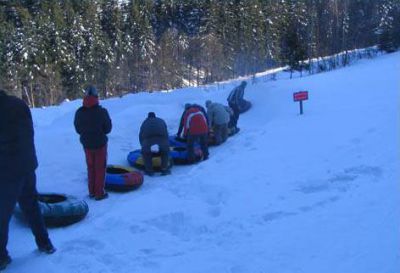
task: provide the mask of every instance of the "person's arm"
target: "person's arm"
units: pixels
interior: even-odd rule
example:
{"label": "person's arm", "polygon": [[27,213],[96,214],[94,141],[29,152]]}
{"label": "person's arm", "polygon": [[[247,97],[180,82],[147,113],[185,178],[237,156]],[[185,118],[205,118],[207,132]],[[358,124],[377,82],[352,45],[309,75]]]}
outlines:
{"label": "person's arm", "polygon": [[78,134],[81,134],[81,129],[79,115],[80,110],[78,110],[75,114],[74,120],[74,124],[75,130]]}
{"label": "person's arm", "polygon": [[200,108],[206,119],[208,125],[209,124],[210,124],[209,116],[205,109],[202,107],[200,107]]}
{"label": "person's arm", "polygon": [[139,137],[139,142],[142,146],[143,138],[143,136],[144,132],[143,134],[144,128],[143,130],[144,124],[144,122],[143,122],[140,128]]}
{"label": "person's arm", "polygon": [[33,123],[31,113],[29,108],[24,102],[20,102],[20,105],[15,106],[15,115],[17,127],[17,139],[18,143],[17,146],[18,154],[20,155],[32,150],[32,148],[34,152],[34,134]]}
{"label": "person's arm", "polygon": [[168,133],[168,129],[167,125],[164,120],[162,120],[163,126],[163,132],[164,136],[168,138],[169,134]]}
{"label": "person's arm", "polygon": [[105,108],[104,111],[105,116],[104,120],[104,124],[103,126],[104,132],[105,134],[109,134],[111,132],[112,128],[112,122],[107,110]]}
{"label": "person's arm", "polygon": [[243,100],[244,96],[244,91],[245,87],[241,86],[243,87],[239,88],[238,96],[238,100],[241,101]]}
{"label": "person's arm", "polygon": [[214,113],[212,107],[209,107],[207,113],[206,117],[207,119],[207,123],[209,127],[211,127],[213,123],[214,119]]}
{"label": "person's arm", "polygon": [[240,97],[241,89],[242,89],[240,86],[235,89],[234,100],[236,105],[239,105],[240,103]]}
{"label": "person's arm", "polygon": [[184,111],[181,117],[179,127],[177,134],[177,135],[179,138],[182,132],[183,128],[184,123],[183,125],[184,118],[186,111]]}

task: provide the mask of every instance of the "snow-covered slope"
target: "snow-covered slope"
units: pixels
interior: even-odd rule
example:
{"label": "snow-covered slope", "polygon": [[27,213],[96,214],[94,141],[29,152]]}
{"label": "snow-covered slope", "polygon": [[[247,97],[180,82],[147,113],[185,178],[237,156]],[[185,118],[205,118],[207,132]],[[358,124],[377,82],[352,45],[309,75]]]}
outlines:
{"label": "snow-covered slope", "polygon": [[[82,101],[69,102],[60,106],[33,110],[37,149],[40,165],[38,172],[38,189],[43,192],[63,192],[86,199],[90,207],[89,215],[84,221],[66,228],[49,230],[58,251],[53,256],[45,256],[37,252],[28,228],[13,218],[11,225],[9,250],[14,260],[6,272],[136,272],[197,273],[212,272],[219,273],[306,272],[396,273],[400,267],[400,250],[399,127],[400,54],[396,53],[371,60],[360,61],[353,66],[327,73],[289,80],[287,74],[280,73],[276,82],[259,78],[247,87],[245,97],[253,102],[253,108],[239,118],[241,132],[222,146],[210,149],[210,160],[193,166],[175,166],[171,176],[147,178],[141,190],[124,194],[111,193],[109,199],[99,202],[87,199],[86,168],[82,149],[72,124],[74,113]],[[126,153],[138,147],[138,130],[148,111],[154,111],[168,122],[170,133],[175,133],[184,103],[193,102],[204,104],[206,99],[223,102],[236,82],[212,86],[159,93],[130,95],[123,98],[110,99],[101,103],[110,111],[114,127],[109,139],[109,164],[126,164]],[[305,103],[305,115],[299,116],[297,104],[292,101],[292,93],[301,90],[310,90],[310,100]]]}

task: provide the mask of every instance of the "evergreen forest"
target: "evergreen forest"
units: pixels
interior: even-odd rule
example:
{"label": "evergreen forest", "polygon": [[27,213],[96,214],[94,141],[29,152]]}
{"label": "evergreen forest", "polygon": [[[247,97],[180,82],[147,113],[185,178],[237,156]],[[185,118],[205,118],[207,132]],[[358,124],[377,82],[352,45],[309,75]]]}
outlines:
{"label": "evergreen forest", "polygon": [[207,84],[241,76],[249,76],[273,67],[287,66],[293,71],[311,70],[308,60],[331,55],[356,49],[376,46],[379,50],[390,52],[397,50],[400,44],[400,0],[179,0],[0,0],[0,85],[14,94],[22,98],[31,106],[54,105],[64,100],[82,97],[84,87],[88,84],[95,84],[103,98],[144,91],[152,91]]}

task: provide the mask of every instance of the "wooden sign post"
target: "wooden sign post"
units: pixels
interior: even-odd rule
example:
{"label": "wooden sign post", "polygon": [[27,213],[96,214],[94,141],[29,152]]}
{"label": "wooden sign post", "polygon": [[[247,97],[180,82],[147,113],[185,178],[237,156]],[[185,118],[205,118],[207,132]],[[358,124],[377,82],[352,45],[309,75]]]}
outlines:
{"label": "wooden sign post", "polygon": [[308,91],[298,91],[300,92],[296,92],[293,94],[293,98],[295,102],[299,101],[300,107],[300,113],[302,116],[303,112],[303,102],[304,100],[308,100]]}

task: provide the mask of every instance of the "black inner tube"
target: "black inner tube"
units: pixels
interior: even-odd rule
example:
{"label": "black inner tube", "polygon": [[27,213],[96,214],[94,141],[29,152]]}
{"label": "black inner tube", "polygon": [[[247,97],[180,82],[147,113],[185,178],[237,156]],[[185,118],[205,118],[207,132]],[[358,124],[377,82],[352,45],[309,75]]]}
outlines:
{"label": "black inner tube", "polygon": [[122,174],[129,173],[130,171],[125,169],[114,167],[107,167],[107,168],[106,172],[110,174]]}
{"label": "black inner tube", "polygon": [[66,196],[62,195],[54,194],[39,194],[38,197],[38,201],[44,203],[52,204],[64,202],[67,199]]}

